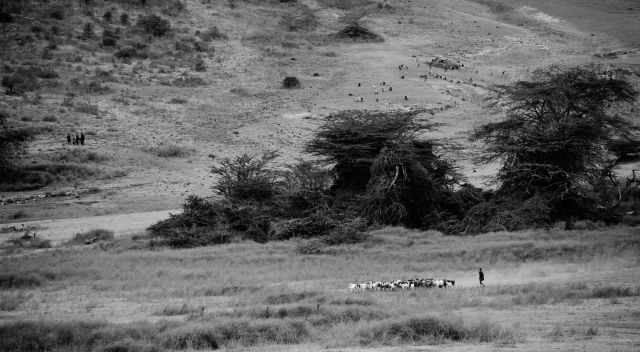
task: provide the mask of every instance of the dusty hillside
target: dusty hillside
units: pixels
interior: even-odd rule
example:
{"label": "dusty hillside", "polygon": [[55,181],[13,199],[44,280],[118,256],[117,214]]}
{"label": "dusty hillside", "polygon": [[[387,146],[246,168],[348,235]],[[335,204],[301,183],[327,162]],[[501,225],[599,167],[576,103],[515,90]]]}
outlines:
{"label": "dusty hillside", "polygon": [[[489,86],[525,77],[534,69],[552,64],[600,63],[618,65],[637,73],[640,69],[638,16],[640,9],[633,1],[566,1],[559,7],[552,1],[437,0],[389,1],[350,0],[248,1],[183,1],[184,8],[171,1],[155,0],[143,7],[133,1],[94,1],[86,8],[83,1],[56,1],[33,7],[0,26],[1,56],[0,74],[5,77],[22,69],[52,72],[37,79],[37,88],[20,95],[0,95],[0,107],[15,124],[38,128],[38,137],[30,144],[27,164],[47,166],[47,172],[64,174],[46,187],[30,191],[0,193],[4,203],[0,210],[2,222],[31,218],[49,218],[170,209],[177,207],[188,193],[211,194],[210,154],[220,157],[279,149],[283,164],[301,156],[302,146],[327,113],[344,109],[391,109],[429,107],[435,120],[444,124],[435,137],[456,143],[460,148],[443,151],[457,162],[472,182],[482,184],[495,168],[473,164],[471,159],[479,148],[465,140],[470,129],[494,117],[481,108]],[[145,32],[135,24],[139,17],[156,14],[169,21],[172,29],[160,37]],[[341,38],[338,33],[355,20],[383,39],[371,41]],[[447,71],[426,64],[437,56],[463,64],[460,70]],[[66,145],[66,134],[83,131],[88,138],[85,146]],[[296,76],[302,84],[299,89],[283,89],[282,82],[286,76]],[[115,32],[115,44],[103,40]],[[221,34],[210,31],[215,26]]]}

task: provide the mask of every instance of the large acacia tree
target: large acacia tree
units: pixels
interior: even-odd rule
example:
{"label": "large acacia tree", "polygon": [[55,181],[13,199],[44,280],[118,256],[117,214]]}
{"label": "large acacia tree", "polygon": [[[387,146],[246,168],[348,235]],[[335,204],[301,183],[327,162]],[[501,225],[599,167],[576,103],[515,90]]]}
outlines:
{"label": "large acacia tree", "polygon": [[502,165],[497,178],[501,184],[496,196],[524,202],[534,196],[548,200],[552,220],[569,220],[575,217],[588,217],[588,212],[604,207],[595,196],[604,178],[613,179],[611,173],[618,160],[608,147],[621,140],[637,142],[638,127],[623,114],[635,100],[638,93],[620,71],[608,70],[593,66],[566,69],[552,67],[534,72],[532,80],[520,81],[508,86],[497,86],[492,101],[492,107],[504,109],[506,116],[504,120],[484,125],[475,131],[473,138],[483,140],[487,146],[484,161],[500,160]]}
{"label": "large acacia tree", "polygon": [[438,125],[420,118],[423,111],[342,111],[329,116],[326,123],[322,126],[316,136],[307,146],[307,151],[323,158],[333,164],[333,172],[335,179],[333,189],[334,195],[346,194],[359,205],[361,214],[372,222],[388,224],[402,224],[413,227],[431,227],[440,219],[432,214],[444,212],[443,205],[452,191],[452,187],[458,180],[452,164],[436,153],[436,142],[420,137],[422,133],[433,129]]}

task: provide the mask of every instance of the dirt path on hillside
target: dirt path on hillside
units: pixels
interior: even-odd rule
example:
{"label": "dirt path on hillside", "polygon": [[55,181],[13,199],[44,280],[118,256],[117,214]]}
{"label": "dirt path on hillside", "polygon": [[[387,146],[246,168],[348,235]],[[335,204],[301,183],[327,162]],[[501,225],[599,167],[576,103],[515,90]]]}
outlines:
{"label": "dirt path on hillside", "polygon": [[178,212],[181,210],[165,210],[161,211],[157,211],[112,215],[60,219],[17,222],[0,225],[0,243],[12,238],[23,235],[27,229],[31,229],[39,237],[51,240],[55,244],[70,239],[77,233],[88,231],[94,229],[104,229],[112,231],[116,237],[120,236],[136,234],[142,232],[151,225],[159,221],[167,218],[169,214]]}

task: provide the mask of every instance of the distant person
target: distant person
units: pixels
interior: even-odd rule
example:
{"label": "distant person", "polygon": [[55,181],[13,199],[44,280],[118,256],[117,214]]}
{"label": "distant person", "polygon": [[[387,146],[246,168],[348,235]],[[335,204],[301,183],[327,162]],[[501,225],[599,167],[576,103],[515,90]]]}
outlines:
{"label": "distant person", "polygon": [[358,87],[361,87],[361,83],[358,83]]}
{"label": "distant person", "polygon": [[405,102],[406,101],[408,100],[408,96],[405,95],[404,98]]}
{"label": "distant person", "polygon": [[66,137],[67,141],[67,144],[71,144],[72,143],[72,139],[70,134],[68,132]]}
{"label": "distant person", "polygon": [[484,278],[484,274],[481,267],[479,270],[479,282],[482,287],[485,287],[484,282],[483,284]]}
{"label": "distant person", "polygon": [[83,145],[85,144],[85,136],[83,132],[81,132],[80,137],[80,144]]}
{"label": "distant person", "polygon": [[79,145],[80,140],[80,136],[76,133],[74,143],[75,145]]}

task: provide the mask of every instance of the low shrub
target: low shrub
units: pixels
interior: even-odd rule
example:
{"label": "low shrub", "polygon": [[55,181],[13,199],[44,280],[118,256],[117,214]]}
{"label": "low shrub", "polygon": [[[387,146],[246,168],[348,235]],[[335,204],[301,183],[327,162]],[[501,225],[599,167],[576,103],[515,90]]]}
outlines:
{"label": "low shrub", "polygon": [[205,72],[207,69],[206,63],[204,61],[201,57],[197,57],[194,64],[194,71],[199,72]]}
{"label": "low shrub", "polygon": [[73,163],[43,163],[24,166],[18,169],[5,172],[0,180],[0,190],[13,192],[16,191],[35,190],[56,182],[72,182],[98,176],[103,176],[104,174],[101,170]]}
{"label": "low shrub", "polygon": [[94,27],[93,23],[89,22],[88,22],[83,26],[83,30],[81,35],[80,36],[81,39],[85,39],[86,40],[91,39],[95,37]]}
{"label": "low shrub", "polygon": [[323,254],[325,249],[327,245],[325,244],[323,240],[319,239],[308,239],[299,241],[296,245],[296,253],[303,255],[316,255]]}
{"label": "low shrub", "polygon": [[304,218],[296,219],[290,222],[282,232],[278,234],[278,239],[303,238],[307,239],[310,238],[319,238],[327,236],[338,226],[338,222],[331,215],[324,211],[316,211],[316,212]]}
{"label": "low shrub", "polygon": [[191,314],[203,312],[204,310],[204,306],[191,306],[185,303],[181,304],[175,305],[168,305],[164,307],[161,311],[156,313],[156,315],[170,316]]}
{"label": "low shrub", "polygon": [[551,208],[547,199],[538,196],[534,196],[522,202],[516,200],[510,201],[502,201],[498,199],[494,199],[480,203],[469,209],[463,221],[461,230],[465,233],[472,234],[495,231],[516,231],[531,228],[549,227],[552,221],[551,214]]}
{"label": "low shrub", "polygon": [[197,87],[206,86],[208,83],[202,78],[201,77],[185,75],[181,77],[177,78],[172,81],[171,81],[170,85],[183,88]]}
{"label": "low shrub", "polygon": [[13,322],[0,326],[0,350],[8,352],[37,351],[107,351],[111,352],[132,351],[138,352],[142,351],[149,352],[161,351],[161,349],[153,345],[153,341],[158,333],[159,327],[144,324],[118,325],[111,325],[101,322],[93,322],[73,321],[69,322],[53,321],[31,321],[29,322]]}
{"label": "low shrub", "polygon": [[374,301],[368,299],[354,298],[348,297],[350,298],[342,299],[337,299],[330,302],[330,304],[335,305],[349,305],[368,306],[375,305]]}
{"label": "low shrub", "polygon": [[150,15],[142,16],[138,18],[137,25],[141,28],[147,33],[158,37],[163,36],[167,34],[171,31],[171,25],[169,21],[157,15],[152,14]]}
{"label": "low shrub", "polygon": [[6,88],[6,93],[10,95],[17,95],[36,90],[39,88],[37,77],[32,73],[21,70],[9,75],[2,77],[2,86]]}
{"label": "low shrub", "polygon": [[167,103],[172,104],[185,104],[189,101],[187,99],[181,98],[173,98]]}
{"label": "low shrub", "polygon": [[297,77],[289,76],[287,77],[285,77],[282,84],[283,87],[288,89],[299,88],[301,87],[301,84]]}
{"label": "low shrub", "polygon": [[231,239],[230,234],[220,229],[221,221],[223,210],[221,206],[198,197],[194,196],[189,196],[183,206],[183,212],[179,214],[171,214],[169,218],[159,222],[149,227],[149,231],[151,235],[159,240],[159,244],[165,244],[172,247],[189,247],[204,246],[214,244],[226,243]]}
{"label": "low shrub", "polygon": [[40,286],[46,280],[40,275],[33,273],[0,273],[0,289],[7,289],[28,288]]}
{"label": "low shrub", "polygon": [[71,149],[60,153],[53,156],[52,159],[59,162],[75,163],[79,164],[90,163],[101,163],[110,160],[110,157],[104,154],[94,151],[83,149]]}
{"label": "low shrub", "polygon": [[132,59],[136,58],[140,59],[144,59],[148,58],[149,54],[148,55],[148,50],[145,45],[129,45],[123,47],[119,49],[113,54],[115,58],[122,59]]}
{"label": "low shrub", "polygon": [[137,341],[131,338],[126,338],[124,339],[109,343],[104,346],[99,347],[94,351],[99,352],[160,352],[163,350],[161,348],[151,343],[142,341]]}
{"label": "low shrub", "polygon": [[363,242],[369,237],[365,232],[367,228],[367,220],[360,218],[351,220],[342,222],[338,225],[326,236],[322,238],[323,242],[328,245],[353,244]]}
{"label": "low shrub", "polygon": [[111,30],[105,29],[102,33],[102,45],[105,46],[112,47],[116,46],[119,36],[116,32]]}
{"label": "low shrub", "polygon": [[4,11],[5,10],[0,10],[0,23],[11,23],[14,21],[14,17],[9,13]]}
{"label": "low shrub", "polygon": [[96,116],[100,116],[100,113],[98,105],[87,103],[79,103],[75,105],[75,111],[77,112],[84,113],[90,115]]}
{"label": "low shrub", "polygon": [[160,144],[152,148],[147,149],[147,151],[159,157],[166,158],[182,158],[191,155],[194,151],[193,149],[182,146],[175,144]]}
{"label": "low shrub", "polygon": [[60,6],[53,6],[48,10],[49,12],[49,17],[58,20],[63,20],[65,17],[65,11],[64,7]]}
{"label": "low shrub", "polygon": [[45,79],[54,79],[59,77],[58,73],[55,72],[52,68],[48,67],[32,65],[27,68],[23,68],[17,71],[25,75],[32,74],[38,78]]}
{"label": "low shrub", "polygon": [[278,153],[266,152],[260,157],[251,156],[247,154],[242,155],[232,159],[226,158],[220,161],[219,165],[212,167],[212,173],[219,176],[219,180],[216,186],[216,190],[225,197],[230,200],[239,201],[265,201],[270,199],[277,193],[278,183],[278,177],[276,173],[266,167],[267,165],[277,157]]}
{"label": "low shrub", "polygon": [[201,40],[205,42],[209,42],[215,40],[224,40],[228,39],[227,35],[222,32],[215,26],[211,26],[206,30],[202,32],[200,32],[196,34]]}
{"label": "low shrub", "polygon": [[388,323],[389,322],[382,323],[374,327],[362,330],[359,334],[361,344],[365,345],[376,344],[390,345],[394,344],[443,343],[449,341],[467,341],[490,342],[498,341],[508,339],[513,339],[513,333],[494,324],[486,323],[482,323],[466,326],[460,321],[456,321],[446,320],[434,317],[426,317],[422,318],[413,318],[406,320]]}
{"label": "low shrub", "polygon": [[181,0],[170,0],[163,9],[162,11],[165,15],[170,16],[177,16],[183,12],[186,11],[186,4]]}
{"label": "low shrub", "polygon": [[351,23],[341,30],[335,35],[336,38],[342,40],[347,40],[357,42],[381,42],[385,40],[381,36],[377,34],[357,23]]}
{"label": "low shrub", "polygon": [[52,246],[50,240],[37,237],[36,234],[30,235],[28,233],[23,236],[16,238],[9,239],[7,242],[10,245],[6,248],[10,250],[29,249],[38,249],[51,248]]}
{"label": "low shrub", "polygon": [[218,337],[214,329],[202,327],[192,327],[184,328],[180,327],[163,333],[162,340],[162,345],[166,348],[174,350],[197,349],[218,349],[219,345],[217,341]]}
{"label": "low shrub", "polygon": [[114,232],[109,230],[101,229],[95,229],[89,231],[75,234],[72,240],[69,241],[68,244],[91,244],[103,241],[110,241],[114,239]]}
{"label": "low shrub", "polygon": [[388,319],[390,315],[380,310],[374,309],[370,307],[358,306],[352,307],[331,307],[327,309],[321,309],[318,315],[308,319],[314,327],[326,328],[340,324],[350,323],[354,323],[362,321],[380,321]]}
{"label": "low shrub", "polygon": [[283,15],[282,19],[280,21],[280,25],[288,31],[306,31],[315,29],[319,23],[317,18],[314,13],[308,7],[303,7],[294,12],[289,12]]}
{"label": "low shrub", "polygon": [[0,311],[4,311],[8,312],[17,310],[21,305],[30,299],[30,295],[28,295],[23,292],[16,292],[0,293]]}
{"label": "low shrub", "polygon": [[264,303],[268,305],[278,305],[294,303],[302,301],[310,298],[317,297],[319,293],[312,291],[303,291],[299,292],[291,292],[278,294],[269,296],[264,299]]}

